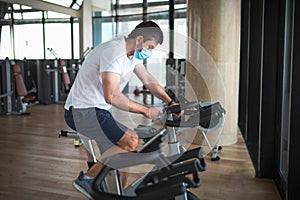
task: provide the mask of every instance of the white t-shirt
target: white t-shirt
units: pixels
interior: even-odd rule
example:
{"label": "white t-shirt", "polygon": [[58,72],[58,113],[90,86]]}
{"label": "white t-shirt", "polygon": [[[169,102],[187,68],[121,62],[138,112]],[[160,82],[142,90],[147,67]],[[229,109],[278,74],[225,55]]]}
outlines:
{"label": "white t-shirt", "polygon": [[71,105],[75,108],[82,108],[97,107],[101,109],[109,110],[111,107],[111,105],[106,103],[102,86],[102,78],[101,74],[104,72],[112,72],[120,74],[120,91],[122,91],[128,82],[133,73],[134,67],[142,61],[132,57],[128,58],[126,50],[125,37],[123,36],[97,46],[96,48],[92,50],[86,58],[76,77],[69,94],[65,104],[65,109],[69,109]]}

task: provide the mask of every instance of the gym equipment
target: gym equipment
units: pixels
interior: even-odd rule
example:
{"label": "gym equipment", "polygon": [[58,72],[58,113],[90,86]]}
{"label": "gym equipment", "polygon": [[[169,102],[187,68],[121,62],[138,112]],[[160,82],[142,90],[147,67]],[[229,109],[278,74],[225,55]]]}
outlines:
{"label": "gym equipment", "polygon": [[[158,131],[150,126],[139,125],[135,130],[138,134],[140,139],[146,141],[144,145],[137,149],[136,153],[124,153],[115,155],[107,159],[100,161],[104,164],[102,169],[94,181],[92,198],[97,199],[125,199],[129,198],[134,199],[153,199],[155,195],[159,199],[167,198],[165,199],[188,199],[196,196],[188,192],[187,188],[200,186],[200,180],[197,176],[198,171],[204,171],[206,167],[203,155],[203,150],[201,147],[186,151],[180,144],[176,136],[178,128],[183,128],[198,127],[205,131],[223,127],[225,111],[219,103],[214,103],[202,105],[198,102],[190,102],[168,107],[164,109],[164,114],[161,120],[164,127]],[[121,184],[118,172],[119,169],[146,163],[155,164],[155,171],[148,172],[143,176],[127,187],[123,190],[120,186]],[[159,145],[163,142],[166,135],[168,135],[168,153],[163,152]],[[165,189],[169,189],[174,187],[181,192],[177,193],[171,189],[170,193],[162,194]],[[178,118],[172,114],[177,113],[184,109],[184,116]],[[193,174],[193,180],[187,179],[186,174]],[[143,155],[139,155],[139,153],[147,153],[147,156]],[[91,153],[89,145],[86,150]],[[194,160],[189,163],[190,159],[196,159],[197,161]],[[187,187],[179,188],[186,185]],[[113,175],[109,174],[113,171]]]}
{"label": "gym equipment", "polygon": [[68,60],[67,62],[69,67],[67,68],[66,68],[68,72],[70,80],[70,85],[71,87],[72,83],[74,83],[76,77],[79,70],[80,70],[81,64],[81,60],[77,60],[71,59],[73,60]]}
{"label": "gym equipment", "polygon": [[[126,199],[152,199],[155,197],[159,199],[190,199],[195,196],[188,191],[188,188],[199,187],[201,183],[198,172],[205,171],[206,167],[201,148],[197,148],[190,151],[182,152],[178,155],[166,156],[162,153],[161,144],[165,139],[167,132],[167,128],[162,128],[150,139],[143,145],[134,152],[130,152],[117,154],[102,160],[103,166],[101,170],[94,180],[93,187],[92,199],[105,199],[109,200]],[[155,166],[153,170],[147,172],[147,173],[124,189],[122,188],[118,170],[129,167],[145,164],[149,163]],[[87,151],[92,154],[89,143],[84,142],[87,148]],[[187,175],[192,175],[192,179],[191,177]]]}
{"label": "gym equipment", "polygon": [[1,112],[2,114],[11,113],[13,105],[12,104],[14,100],[12,87],[11,84],[12,81],[10,80],[12,79],[11,74],[10,64],[8,61],[8,59],[7,59],[1,62],[1,91],[0,95],[1,105]]}
{"label": "gym equipment", "polygon": [[[203,131],[205,135],[207,131],[223,127],[224,121],[225,111],[219,103],[205,102],[207,103],[192,102],[188,102],[165,108],[161,121],[164,127],[158,131],[150,126],[140,125],[135,129],[139,135],[139,138],[144,140],[145,144],[140,147],[133,153],[123,153],[101,160],[103,167],[95,179],[93,186],[93,193],[91,194],[93,199],[148,199],[156,197],[160,199],[166,198],[167,199],[189,199],[196,197],[186,189],[192,187],[199,187],[201,183],[197,172],[206,170],[205,161],[203,155],[203,149],[200,147],[187,151],[180,145],[176,135],[178,131],[185,128],[196,127]],[[153,164],[155,170],[147,173],[124,189],[122,188],[118,170],[132,166],[140,165],[146,163]],[[87,150],[89,157],[88,166],[90,167],[97,161],[92,143],[89,138],[84,138],[83,143]],[[168,152],[164,153],[160,145],[165,139],[168,134]],[[82,134],[75,132],[71,133],[67,132],[61,132],[61,134],[83,138]],[[184,115],[178,118],[172,114],[177,113],[184,109]],[[215,153],[211,160],[218,160]],[[192,173],[192,180],[185,176]],[[168,193],[164,192],[168,187]],[[219,131],[219,136],[222,132],[223,131]]]}
{"label": "gym equipment", "polygon": [[57,62],[55,62],[55,66],[61,74],[62,80],[64,84],[65,88],[65,91],[68,92],[70,88],[70,79],[68,74],[66,65],[64,60],[61,59],[55,51],[51,48],[47,48],[47,50],[49,50],[55,58]]}
{"label": "gym equipment", "polygon": [[84,51],[79,59],[75,59],[67,60],[66,61],[68,67],[66,69],[68,72],[70,80],[70,86],[74,83],[76,76],[82,65],[83,61],[84,61],[86,56],[89,54],[92,49],[92,48],[89,47]]}
{"label": "gym equipment", "polygon": [[78,147],[82,145],[83,143],[79,136],[80,135],[76,132],[72,131],[61,130],[58,134],[59,137],[67,137],[74,138],[73,141],[73,143],[74,147]]}
{"label": "gym equipment", "polygon": [[89,53],[93,50],[93,47],[87,47],[83,52],[79,60],[79,62],[81,65]]}
{"label": "gym equipment", "polygon": [[37,68],[36,61],[34,60],[27,60],[25,57],[23,60],[23,76],[25,85],[27,89],[27,95],[28,96],[24,97],[25,101],[31,104],[35,104],[40,103],[36,100],[37,98],[38,94],[37,83],[36,85],[37,79]]}
{"label": "gym equipment", "polygon": [[185,73],[186,60],[184,59],[180,59],[168,58],[166,62],[166,84],[165,88],[173,90],[175,94],[177,97],[184,96],[185,92]]}
{"label": "gym equipment", "polygon": [[135,129],[134,127],[134,131],[137,132],[138,135],[141,140],[142,138],[144,142],[146,142],[150,139],[155,135],[156,135],[157,131],[157,129],[152,127],[153,126],[143,125],[138,125]]}
{"label": "gym equipment", "polygon": [[15,82],[15,88],[18,108],[20,108],[20,110],[17,110],[22,114],[30,114],[26,112],[26,107],[28,104],[22,100],[25,98],[23,97],[27,96],[27,90],[25,85],[23,79],[21,72],[20,65],[17,64],[13,61],[11,61],[11,63],[12,71]]}
{"label": "gym equipment", "polygon": [[[52,48],[48,48],[47,50],[49,50],[51,54],[55,57],[55,60],[45,60],[42,62],[42,66],[43,70],[40,71],[40,79],[42,87],[41,99],[42,103],[46,104],[55,103],[59,103],[64,102],[70,89],[71,85],[70,77],[69,76],[66,65],[66,62],[60,58],[57,54]],[[60,78],[59,76],[60,73]]]}
{"label": "gym equipment", "polygon": [[[93,199],[105,199],[109,200],[128,199],[173,199],[190,199],[189,196],[194,196],[188,190],[188,188],[199,187],[201,183],[198,172],[205,171],[205,163],[203,158],[200,153],[201,149],[198,149],[198,155],[192,155],[191,152],[183,153],[183,156],[176,160],[171,160],[161,153],[160,144],[162,143],[167,132],[167,128],[162,128],[158,133],[135,152],[123,153],[114,155],[103,160],[103,167],[96,177],[93,184],[93,193],[91,194]],[[153,170],[147,173],[128,187],[130,189],[121,190],[119,194],[112,193],[107,189],[109,185],[105,179],[111,171],[138,165],[144,164],[146,163],[151,164],[155,166]],[[117,179],[120,183],[119,176]],[[192,174],[192,178],[188,176]]]}
{"label": "gym equipment", "polygon": [[64,101],[65,100],[67,96],[66,91],[58,74],[60,73],[58,67],[58,61],[56,60],[44,60],[39,62],[39,63],[41,70],[39,70],[39,87],[40,89],[39,94],[39,98],[43,104],[59,103]]}
{"label": "gym equipment", "polygon": [[[2,83],[0,99],[1,99],[1,113],[12,114],[30,114],[26,110],[27,106],[35,101],[36,95],[31,93],[30,95],[28,92],[23,78],[24,76],[24,61],[17,61],[7,59],[1,63],[1,81]],[[32,88],[30,92],[35,91],[36,93],[36,88]]]}

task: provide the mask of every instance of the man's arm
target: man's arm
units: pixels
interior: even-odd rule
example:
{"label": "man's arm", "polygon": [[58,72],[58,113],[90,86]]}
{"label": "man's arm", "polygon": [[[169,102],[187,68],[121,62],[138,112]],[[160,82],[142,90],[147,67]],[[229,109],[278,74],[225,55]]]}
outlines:
{"label": "man's arm", "polygon": [[142,114],[147,117],[152,119],[156,119],[159,115],[159,110],[151,108],[149,108],[143,105],[136,102],[132,101],[119,91],[120,76],[119,74],[111,72],[103,72],[102,75],[102,85],[104,93],[104,97],[106,102],[122,110],[128,111],[130,112]]}
{"label": "man's arm", "polygon": [[137,76],[142,82],[144,85],[152,94],[166,103],[168,103],[172,100],[160,85],[157,81],[149,72],[145,67],[144,65],[140,63],[135,67],[134,71]]}

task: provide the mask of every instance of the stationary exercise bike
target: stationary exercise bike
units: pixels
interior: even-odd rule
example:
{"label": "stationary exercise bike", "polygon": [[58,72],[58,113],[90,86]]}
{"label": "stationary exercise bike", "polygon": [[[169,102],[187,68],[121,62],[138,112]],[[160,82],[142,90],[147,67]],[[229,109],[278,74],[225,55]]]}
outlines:
{"label": "stationary exercise bike", "polygon": [[[137,130],[138,136],[146,142],[134,152],[120,153],[102,160],[103,165],[102,169],[94,180],[93,187],[92,199],[151,199],[155,198],[162,199],[199,199],[187,190],[188,188],[199,187],[201,183],[198,172],[206,169],[205,161],[203,157],[203,149],[200,147],[187,151],[177,142],[176,133],[177,128],[181,127],[185,128],[190,127],[195,127],[200,125],[209,128],[220,124],[219,120],[223,120],[225,111],[218,103],[204,108],[197,102],[192,102],[166,108],[164,114],[165,123],[163,128],[157,131],[154,129],[145,133],[145,127],[139,127],[141,131]],[[120,169],[143,164],[150,164],[154,165],[153,170],[148,172],[124,189],[121,187],[121,183],[118,171]],[[167,154],[162,152],[161,144],[165,141],[166,135],[168,135],[168,144],[169,150]],[[94,150],[91,142],[83,140],[83,142],[86,146],[89,153],[93,154]],[[174,117],[173,113],[179,112],[180,110],[184,110],[186,116],[178,118]],[[95,156],[89,156],[95,160]],[[188,177],[191,173],[192,178]]]}

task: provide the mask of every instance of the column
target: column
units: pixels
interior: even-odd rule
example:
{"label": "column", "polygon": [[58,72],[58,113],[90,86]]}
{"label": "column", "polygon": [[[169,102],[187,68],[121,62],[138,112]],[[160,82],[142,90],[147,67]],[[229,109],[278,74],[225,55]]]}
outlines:
{"label": "column", "polygon": [[[188,35],[187,71],[186,77],[188,84],[186,89],[187,99],[193,99],[195,95],[199,102],[208,100],[221,102],[226,111],[226,116],[221,143],[223,145],[229,145],[237,142],[237,127],[238,111],[239,69],[240,39],[240,0],[188,0],[187,5]],[[201,142],[196,139],[195,143]]]}

